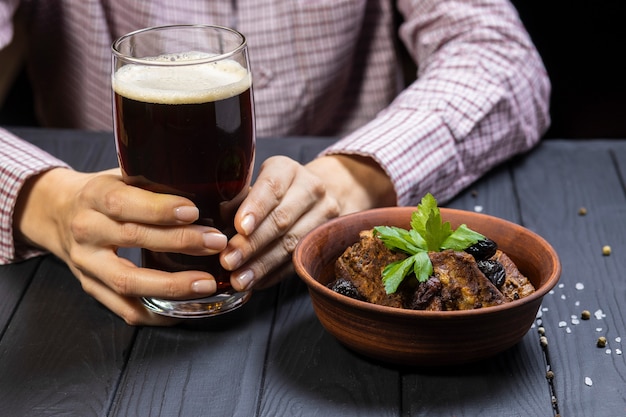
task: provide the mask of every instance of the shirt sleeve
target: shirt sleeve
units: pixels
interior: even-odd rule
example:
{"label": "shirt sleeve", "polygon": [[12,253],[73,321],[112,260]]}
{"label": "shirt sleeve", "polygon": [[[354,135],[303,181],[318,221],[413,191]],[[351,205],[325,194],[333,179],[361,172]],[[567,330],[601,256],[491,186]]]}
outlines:
{"label": "shirt sleeve", "polygon": [[0,3],[0,50],[7,46],[11,41],[13,37],[13,17],[16,10],[19,4],[19,0],[2,0]]}
{"label": "shirt sleeve", "polygon": [[325,154],[357,154],[373,157],[387,173],[394,183],[399,205],[414,205],[429,191],[442,203],[448,200],[491,168],[514,155],[526,151],[536,144],[549,125],[549,105],[550,83],[541,59],[512,5],[505,0],[400,0],[398,6],[405,20],[399,30],[400,36],[419,68],[416,81],[399,94],[395,100],[372,121],[326,150]]}
{"label": "shirt sleeve", "polygon": [[56,167],[68,167],[68,165],[48,154],[44,151],[18,138],[9,132],[0,128],[0,265],[28,258],[43,253],[33,247],[17,247],[14,241],[13,216],[17,197],[26,180],[32,176]]}

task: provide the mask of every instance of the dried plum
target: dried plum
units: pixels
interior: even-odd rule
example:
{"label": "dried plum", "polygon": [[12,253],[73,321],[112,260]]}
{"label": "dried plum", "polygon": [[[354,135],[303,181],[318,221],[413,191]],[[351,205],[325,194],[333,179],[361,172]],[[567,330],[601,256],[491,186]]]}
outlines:
{"label": "dried plum", "polygon": [[492,240],[488,238],[483,239],[465,249],[465,253],[466,252],[470,254],[478,261],[482,260],[486,260],[490,258],[495,254],[498,247],[496,243]]}
{"label": "dried plum", "polygon": [[363,301],[364,298],[359,292],[352,282],[342,278],[340,278],[329,284],[329,288],[334,291],[338,293],[346,296],[351,298]]}
{"label": "dried plum", "polygon": [[506,277],[506,273],[504,267],[500,262],[493,260],[478,260],[477,264],[479,268],[492,283],[497,287],[501,287],[504,282]]}

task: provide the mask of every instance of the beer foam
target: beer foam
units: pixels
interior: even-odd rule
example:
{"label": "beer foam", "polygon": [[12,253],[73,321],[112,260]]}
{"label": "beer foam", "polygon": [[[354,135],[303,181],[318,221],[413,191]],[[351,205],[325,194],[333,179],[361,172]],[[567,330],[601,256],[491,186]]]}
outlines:
{"label": "beer foam", "polygon": [[[185,65],[149,65],[127,64],[118,69],[112,77],[112,84],[114,91],[121,95],[134,100],[162,104],[188,104],[201,103],[220,100],[240,94],[251,86],[251,77],[247,70],[237,62],[232,60],[221,60],[219,61]],[[174,63],[185,62],[207,58],[209,55],[193,52],[174,54],[148,58],[145,60],[165,63],[170,62]]]}

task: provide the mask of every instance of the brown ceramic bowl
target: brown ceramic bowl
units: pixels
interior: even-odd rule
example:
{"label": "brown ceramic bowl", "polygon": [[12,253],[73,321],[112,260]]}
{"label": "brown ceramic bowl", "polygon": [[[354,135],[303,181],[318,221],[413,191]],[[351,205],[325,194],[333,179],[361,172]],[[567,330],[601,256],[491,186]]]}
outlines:
{"label": "brown ceramic bowl", "polygon": [[473,310],[436,312],[408,310],[377,305],[343,296],[329,289],[326,285],[334,280],[334,263],[344,250],[358,240],[360,231],[381,225],[397,226],[408,229],[413,207],[394,207],[365,211],[337,218],[318,227],[301,239],[293,254],[294,265],[297,273],[307,284],[314,309],[322,325],[344,345],[365,356],[387,362],[416,366],[430,366],[451,365],[476,361],[506,350],[520,341],[532,325],[544,295],[556,285],[561,273],[560,261],[554,249],[542,238],[524,227],[502,219],[474,212],[442,208],[441,214],[444,221],[449,221],[454,229],[462,223],[491,239],[515,262],[519,269],[535,285],[536,291],[525,298],[497,306]]}

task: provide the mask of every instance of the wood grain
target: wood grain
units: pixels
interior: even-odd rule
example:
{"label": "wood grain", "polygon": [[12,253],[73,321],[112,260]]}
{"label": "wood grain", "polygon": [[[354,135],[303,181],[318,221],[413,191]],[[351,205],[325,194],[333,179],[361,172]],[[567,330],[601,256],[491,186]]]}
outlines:
{"label": "wood grain", "polygon": [[[368,360],[346,349],[323,329],[314,315],[305,287],[295,275],[275,288],[255,294],[251,302],[235,313],[210,321],[199,321],[173,328],[131,328],[84,293],[70,271],[56,258],[48,256],[0,268],[0,408],[2,415],[55,415],[110,416],[144,415],[215,416],[549,416],[554,414],[544,355],[535,326],[517,346],[489,360],[463,367],[423,370],[386,365]],[[548,338],[548,357],[555,375],[554,392],[561,415],[607,416],[626,415],[626,356],[622,352],[626,343],[626,141],[550,141],[543,142],[538,148],[495,169],[445,206],[480,211],[519,223],[542,235],[557,249],[564,269],[560,285],[544,299],[541,321]],[[83,170],[105,169],[116,165],[114,142],[110,133],[17,129],[18,133]],[[259,139],[257,166],[269,155],[280,153],[304,162],[314,157],[332,139],[275,139]],[[598,336],[607,336],[608,348],[596,347]],[[590,321],[577,319],[584,308],[592,313]],[[602,245],[611,245],[611,256],[602,256]],[[580,207],[588,209],[585,217],[577,214]]]}

